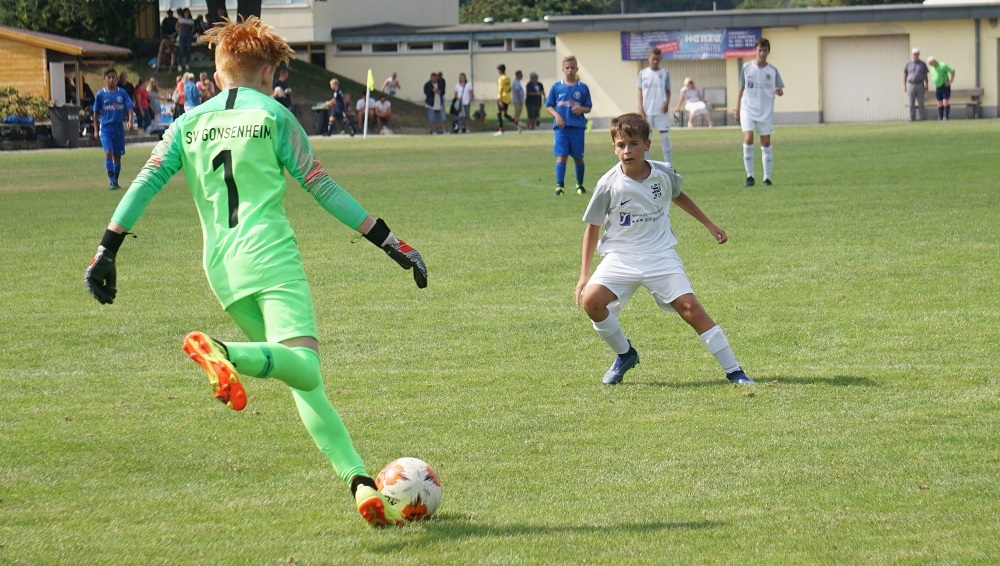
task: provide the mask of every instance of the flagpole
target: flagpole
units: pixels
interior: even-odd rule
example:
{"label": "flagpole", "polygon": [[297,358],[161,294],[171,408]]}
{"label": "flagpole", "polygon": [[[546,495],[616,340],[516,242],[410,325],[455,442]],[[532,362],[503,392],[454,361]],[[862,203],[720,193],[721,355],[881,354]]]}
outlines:
{"label": "flagpole", "polygon": [[367,75],[364,108],[365,115],[364,120],[364,126],[363,139],[367,138],[369,118],[369,109],[370,93],[374,88],[374,79],[372,69],[369,69]]}

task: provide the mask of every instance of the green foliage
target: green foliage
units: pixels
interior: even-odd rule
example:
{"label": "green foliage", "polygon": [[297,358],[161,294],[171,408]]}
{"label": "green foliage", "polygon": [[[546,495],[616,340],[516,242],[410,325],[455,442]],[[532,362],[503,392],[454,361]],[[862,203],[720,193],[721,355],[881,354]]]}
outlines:
{"label": "green foliage", "polygon": [[151,0],[49,0],[42,2],[35,0],[0,0],[0,24],[37,31],[133,49],[137,43],[135,32],[136,15],[138,6]]}
{"label": "green foliage", "polygon": [[745,0],[737,7],[741,9],[791,8],[824,7],[866,5],[905,4],[913,4],[912,0]]}
{"label": "green foliage", "polygon": [[0,85],[0,119],[10,115],[21,117],[31,117],[37,120],[47,120],[49,116],[47,101],[42,97],[26,94],[19,93],[15,88],[5,85]]}
{"label": "green foliage", "polygon": [[492,17],[496,22],[519,21],[526,17],[536,21],[541,21],[545,15],[579,15],[617,13],[618,9],[618,0],[522,0],[518,2],[511,2],[503,0],[471,0],[460,7],[460,21],[464,23],[479,23],[486,17]]}

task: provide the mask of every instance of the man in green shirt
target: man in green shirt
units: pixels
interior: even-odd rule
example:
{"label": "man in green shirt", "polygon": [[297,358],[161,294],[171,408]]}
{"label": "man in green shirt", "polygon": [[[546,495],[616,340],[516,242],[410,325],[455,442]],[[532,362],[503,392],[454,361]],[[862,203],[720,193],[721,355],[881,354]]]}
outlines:
{"label": "man in green shirt", "polygon": [[119,204],[84,277],[87,290],[102,304],[111,304],[116,296],[116,252],[153,197],[182,168],[200,217],[204,239],[204,268],[215,297],[251,342],[219,342],[196,330],[184,339],[183,350],[206,371],[218,399],[237,412],[248,402],[239,375],[277,379],[289,386],[306,429],[341,478],[350,486],[360,513],[373,526],[403,523],[402,517],[377,490],[339,416],[325,394],[320,370],[317,323],[301,257],[282,203],[286,187],[285,170],[333,216],[368,239],[406,269],[412,269],[419,289],[427,285],[427,270],[419,252],[394,236],[383,220],[374,218],[345,190],[333,181],[315,158],[309,140],[293,114],[270,96],[273,72],[280,62],[287,63],[295,54],[285,41],[254,16],[240,23],[229,21],[206,32],[199,41],[216,46],[216,80],[220,94],[175,120]]}
{"label": "man in green shirt", "polygon": [[951,84],[953,83],[955,75],[955,70],[946,63],[939,61],[932,55],[927,61],[929,76],[936,89],[936,97],[938,109],[939,120],[948,120],[950,113],[950,104]]}

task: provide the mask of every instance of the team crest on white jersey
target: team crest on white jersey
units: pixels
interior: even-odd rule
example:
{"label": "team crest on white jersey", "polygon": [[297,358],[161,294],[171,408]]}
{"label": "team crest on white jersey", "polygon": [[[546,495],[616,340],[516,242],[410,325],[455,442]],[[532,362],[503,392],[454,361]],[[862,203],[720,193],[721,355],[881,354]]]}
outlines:
{"label": "team crest on white jersey", "polygon": [[651,185],[650,189],[652,193],[653,198],[656,199],[660,198],[662,195],[662,189],[659,183],[655,183]]}

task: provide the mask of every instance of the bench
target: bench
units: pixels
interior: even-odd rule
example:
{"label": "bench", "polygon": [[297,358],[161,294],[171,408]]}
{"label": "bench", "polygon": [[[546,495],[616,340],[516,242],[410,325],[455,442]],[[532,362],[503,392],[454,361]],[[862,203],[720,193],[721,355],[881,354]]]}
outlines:
{"label": "bench", "polygon": [[[952,89],[949,104],[952,106],[965,106],[966,112],[964,117],[974,119],[981,118],[982,97],[985,89],[981,88],[959,89]],[[933,111],[936,109],[935,104],[934,91],[933,87],[926,92],[927,101],[925,107]],[[910,105],[906,102],[903,107],[908,109]]]}
{"label": "bench", "polygon": [[966,109],[966,118],[972,118],[976,119],[981,117],[981,108],[982,104],[981,100],[984,93],[984,88],[973,88],[969,89],[952,89],[951,96],[949,100],[952,105],[964,105]]}

